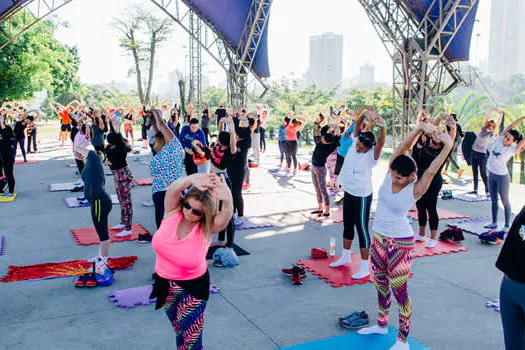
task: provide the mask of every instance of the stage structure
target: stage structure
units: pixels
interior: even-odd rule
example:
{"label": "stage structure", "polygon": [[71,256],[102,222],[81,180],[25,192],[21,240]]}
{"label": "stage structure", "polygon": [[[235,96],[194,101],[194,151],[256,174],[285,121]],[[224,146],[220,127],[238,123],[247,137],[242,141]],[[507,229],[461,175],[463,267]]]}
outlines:
{"label": "stage structure", "polygon": [[[270,76],[268,59],[267,26],[272,0],[224,0],[220,1],[198,0],[150,0],[183,29],[189,34],[189,51],[190,65],[189,84],[190,102],[201,103],[202,73],[202,53],[205,52],[211,56],[226,73],[228,96],[230,104],[237,107],[246,106],[248,79],[251,77],[262,86],[263,94],[269,89],[264,79]],[[5,41],[0,47],[0,50],[28,30],[34,25],[73,0],[0,0],[0,33]],[[22,10],[22,23],[13,24],[13,15]]]}
{"label": "stage structure", "polygon": [[467,83],[460,71],[459,62],[468,61],[471,37],[478,5],[478,0],[358,0],[365,10],[393,61],[393,141],[404,138],[411,124],[413,124],[420,109],[425,108],[432,113],[438,98],[449,93],[458,86]]}

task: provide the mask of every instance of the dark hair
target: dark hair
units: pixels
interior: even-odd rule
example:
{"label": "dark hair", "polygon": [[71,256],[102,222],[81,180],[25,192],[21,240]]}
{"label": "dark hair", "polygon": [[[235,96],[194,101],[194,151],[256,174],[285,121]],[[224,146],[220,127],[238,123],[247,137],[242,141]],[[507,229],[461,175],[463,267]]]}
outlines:
{"label": "dark hair", "polygon": [[250,127],[254,126],[256,121],[255,120],[254,118],[250,118],[248,119],[249,125]]}
{"label": "dark hair", "polygon": [[403,154],[402,154],[393,160],[390,166],[390,170],[398,172],[401,176],[408,176],[417,171],[417,166],[413,158],[407,155]]}
{"label": "dark hair", "polygon": [[196,118],[192,118],[189,122],[190,125],[195,124],[199,124],[199,120]]}
{"label": "dark hair", "polygon": [[106,139],[109,145],[120,145],[124,143],[122,134],[112,131],[107,134]]}
{"label": "dark hair", "polygon": [[287,124],[289,124],[291,119],[289,117],[285,117],[284,120]]}
{"label": "dark hair", "polygon": [[163,139],[164,139],[164,136],[162,132],[158,131],[154,136],[154,138]]}
{"label": "dark hair", "polygon": [[495,128],[496,126],[496,122],[494,120],[490,120],[487,122],[487,126],[489,124],[493,124],[494,126]]}
{"label": "dark hair", "polygon": [[300,123],[297,119],[293,119],[292,121],[292,125],[295,127],[297,127]]}
{"label": "dark hair", "polygon": [[371,148],[376,145],[376,140],[375,135],[374,133],[370,131],[365,131],[367,132],[361,132],[359,136],[359,140],[365,147],[370,148]]}
{"label": "dark hair", "polygon": [[82,124],[81,128],[81,132],[84,134],[85,134],[89,131],[88,130],[87,128],[88,128],[87,124]]}
{"label": "dark hair", "polygon": [[515,142],[520,143],[523,139],[523,135],[517,130],[513,129],[508,132],[508,133],[513,137]]}
{"label": "dark hair", "polygon": [[222,132],[219,133],[218,140],[221,145],[230,147],[230,134],[231,133],[222,131]]}
{"label": "dark hair", "polygon": [[319,117],[321,118],[321,121],[324,121],[325,117],[322,113],[319,113]]}
{"label": "dark hair", "polygon": [[450,116],[452,116],[455,121],[457,121],[457,115],[455,113],[451,113]]}
{"label": "dark hair", "polygon": [[323,135],[324,140],[328,143],[333,143],[334,141],[334,135],[330,133],[327,133]]}

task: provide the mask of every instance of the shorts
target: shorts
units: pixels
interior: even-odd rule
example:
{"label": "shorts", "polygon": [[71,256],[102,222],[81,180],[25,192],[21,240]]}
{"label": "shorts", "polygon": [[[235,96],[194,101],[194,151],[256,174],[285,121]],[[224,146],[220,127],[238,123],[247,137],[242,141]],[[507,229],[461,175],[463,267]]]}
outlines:
{"label": "shorts", "polygon": [[127,132],[131,132],[133,131],[133,127],[132,124],[124,124],[124,131]]}
{"label": "shorts", "polygon": [[334,174],[337,176],[339,176],[341,170],[344,163],[344,161],[345,157],[341,156],[342,155],[337,154],[336,166],[335,167]]}
{"label": "shorts", "polygon": [[63,132],[67,131],[70,132],[71,132],[71,124],[62,124],[61,127],[60,131],[61,130]]}

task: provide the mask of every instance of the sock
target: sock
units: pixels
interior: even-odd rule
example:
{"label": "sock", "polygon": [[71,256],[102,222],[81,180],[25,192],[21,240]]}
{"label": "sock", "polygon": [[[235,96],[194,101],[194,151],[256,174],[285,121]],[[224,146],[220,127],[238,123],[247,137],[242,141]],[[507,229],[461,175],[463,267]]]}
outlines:
{"label": "sock", "polygon": [[329,265],[331,267],[338,267],[346,264],[350,264],[351,260],[351,250],[349,249],[343,249],[342,256],[338,260],[334,262]]}
{"label": "sock", "polygon": [[369,262],[368,260],[364,260],[362,259],[360,263],[360,268],[358,272],[351,277],[354,279],[361,279],[366,277],[369,276]]}
{"label": "sock", "polygon": [[399,340],[397,340],[395,344],[389,349],[392,350],[409,350],[410,348],[408,342],[404,342]]}
{"label": "sock", "polygon": [[362,335],[379,334],[384,335],[388,334],[388,328],[386,327],[381,327],[378,325],[374,325],[374,326],[363,328],[359,330],[358,329],[358,334]]}

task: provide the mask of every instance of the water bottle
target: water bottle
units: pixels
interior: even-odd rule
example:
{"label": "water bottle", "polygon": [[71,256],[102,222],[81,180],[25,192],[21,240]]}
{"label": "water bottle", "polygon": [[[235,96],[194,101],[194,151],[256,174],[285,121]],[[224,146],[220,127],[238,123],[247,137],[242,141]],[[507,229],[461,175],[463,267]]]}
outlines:
{"label": "water bottle", "polygon": [[330,240],[330,248],[329,253],[331,257],[334,256],[335,256],[336,244],[335,236],[332,236]]}

